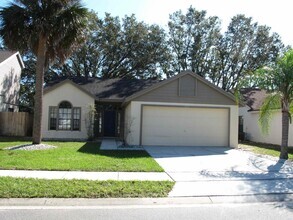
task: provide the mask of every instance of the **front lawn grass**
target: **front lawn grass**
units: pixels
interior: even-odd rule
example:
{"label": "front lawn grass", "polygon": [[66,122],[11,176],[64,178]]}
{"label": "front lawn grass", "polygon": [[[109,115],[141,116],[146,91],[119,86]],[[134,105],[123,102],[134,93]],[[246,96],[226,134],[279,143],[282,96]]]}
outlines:
{"label": "front lawn grass", "polygon": [[79,180],[53,180],[16,178],[8,177],[0,177],[0,198],[76,198],[117,198],[140,197],[166,197],[171,190],[175,183],[170,181],[101,181]]}
{"label": "front lawn grass", "polygon": [[[239,147],[245,150],[248,150],[258,154],[274,156],[275,157],[279,157],[280,153],[280,146],[278,145],[269,144],[263,143],[259,143],[253,142],[246,141],[239,143]],[[288,150],[288,152],[289,160],[293,160],[293,149],[291,146]]]}
{"label": "front lawn grass", "polygon": [[15,169],[38,170],[67,170],[96,171],[109,171],[153,172],[162,172],[163,170],[147,152],[143,151],[100,151],[100,142],[42,142],[45,144],[57,146],[58,147],[54,149],[29,151],[21,150],[5,150],[4,148],[12,146],[31,143],[30,141],[21,141],[9,138],[0,138],[0,169]]}

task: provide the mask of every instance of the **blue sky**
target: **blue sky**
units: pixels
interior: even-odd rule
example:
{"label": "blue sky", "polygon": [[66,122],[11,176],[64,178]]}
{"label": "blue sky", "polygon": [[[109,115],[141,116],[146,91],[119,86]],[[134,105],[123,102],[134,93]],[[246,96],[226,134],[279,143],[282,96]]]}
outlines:
{"label": "blue sky", "polygon": [[[284,43],[293,46],[293,30],[292,26],[293,16],[292,10],[293,2],[292,0],[215,0],[82,0],[85,6],[98,12],[99,16],[104,16],[105,12],[111,13],[114,16],[122,17],[126,14],[128,15],[135,14],[138,20],[142,20],[149,24],[156,23],[166,28],[168,22],[169,14],[174,12],[180,9],[184,11],[191,5],[199,10],[206,10],[209,15],[216,15],[221,19],[223,28],[226,28],[232,16],[241,13],[253,17],[254,21],[260,24],[270,26],[274,32],[276,32],[281,36]],[[10,0],[0,0],[0,6],[4,5]]]}

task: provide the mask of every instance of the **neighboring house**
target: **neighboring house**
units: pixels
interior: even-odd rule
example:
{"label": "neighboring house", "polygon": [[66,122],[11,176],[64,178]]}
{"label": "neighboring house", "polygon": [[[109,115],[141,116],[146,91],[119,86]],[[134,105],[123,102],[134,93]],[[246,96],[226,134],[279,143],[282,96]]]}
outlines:
{"label": "neighboring house", "polygon": [[116,137],[126,141],[130,145],[158,145],[181,146],[223,146],[238,147],[238,106],[235,100],[234,96],[213,85],[193,72],[185,71],[171,78],[161,81],[118,78],[114,79],[94,79],[82,80],[72,79],[60,80],[47,85],[44,91],[43,120],[42,134],[45,139],[87,139],[87,117],[89,110],[89,105],[95,105],[97,113],[94,129],[95,137]]}
{"label": "neighboring house", "polygon": [[[266,135],[262,133],[259,123],[259,119],[260,109],[264,101],[268,94],[265,90],[263,90],[252,88],[247,89],[243,89],[241,92],[243,96],[243,100],[246,105],[239,108],[239,134],[243,131],[245,135],[245,139],[256,142],[269,143],[279,145],[281,144],[282,120],[282,114],[281,109],[275,111],[272,115],[272,119],[270,123],[269,133]],[[293,146],[293,126],[291,123],[289,126],[289,143],[288,141],[289,146]]]}
{"label": "neighboring house", "polygon": [[18,111],[18,102],[20,86],[20,82],[21,72],[24,67],[20,54],[18,52],[8,51],[0,51],[0,112],[13,111]]}

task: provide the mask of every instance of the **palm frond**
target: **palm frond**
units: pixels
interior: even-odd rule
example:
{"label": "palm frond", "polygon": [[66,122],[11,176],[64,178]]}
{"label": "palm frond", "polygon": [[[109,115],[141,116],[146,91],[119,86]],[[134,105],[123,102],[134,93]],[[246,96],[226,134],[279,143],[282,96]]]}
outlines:
{"label": "palm frond", "polygon": [[69,6],[56,16],[53,27],[48,41],[49,45],[54,45],[53,47],[49,47],[48,54],[49,59],[56,58],[63,62],[68,56],[68,55],[72,53],[75,48],[83,42],[84,38],[84,32],[86,28],[87,22],[88,11],[79,4],[74,4]]}
{"label": "palm frond", "polygon": [[281,97],[280,93],[272,93],[274,94],[270,94],[265,100],[260,110],[260,116],[258,121],[262,132],[263,134],[267,135],[270,127],[270,123],[272,118],[272,112],[281,108]]}
{"label": "palm frond", "polygon": [[83,7],[80,0],[15,0],[6,7],[0,8],[0,34],[3,38],[4,44],[9,48],[13,50],[19,50],[22,52],[26,52],[26,50],[32,50],[36,55],[38,48],[38,38],[43,35],[47,40],[47,46],[46,62],[49,64],[56,59],[64,61],[81,42],[83,38],[83,32],[86,28],[88,11],[85,7]]}
{"label": "palm frond", "polygon": [[28,46],[28,39],[30,39],[30,35],[33,34],[30,29],[28,24],[30,23],[30,19],[27,15],[26,10],[18,5],[13,3],[12,3],[8,6],[10,7],[3,8],[2,7],[0,11],[1,23],[0,30],[0,34],[2,37],[6,46],[13,50],[24,50],[29,47]]}

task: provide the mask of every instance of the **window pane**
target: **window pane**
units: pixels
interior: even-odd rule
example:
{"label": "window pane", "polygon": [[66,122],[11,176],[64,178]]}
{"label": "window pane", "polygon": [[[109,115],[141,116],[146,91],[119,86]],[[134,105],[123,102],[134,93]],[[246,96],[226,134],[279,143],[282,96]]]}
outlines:
{"label": "window pane", "polygon": [[57,120],[57,107],[49,107],[49,130],[56,130]]}
{"label": "window pane", "polygon": [[56,130],[56,122],[57,122],[56,118],[50,118],[50,130]]}
{"label": "window pane", "polygon": [[80,109],[78,108],[74,108],[73,118],[76,119],[80,119]]}
{"label": "window pane", "polygon": [[[66,108],[60,108],[59,106],[59,111],[58,128],[60,130],[71,130],[71,126],[72,114],[71,115],[72,109]],[[62,103],[64,103],[63,101],[60,105],[60,107]]]}
{"label": "window pane", "polygon": [[80,123],[81,113],[81,109],[79,108],[73,108],[73,130],[80,130]]}
{"label": "window pane", "polygon": [[74,119],[73,122],[73,130],[79,130],[80,126],[80,120],[78,119]]}

